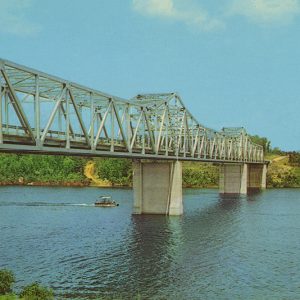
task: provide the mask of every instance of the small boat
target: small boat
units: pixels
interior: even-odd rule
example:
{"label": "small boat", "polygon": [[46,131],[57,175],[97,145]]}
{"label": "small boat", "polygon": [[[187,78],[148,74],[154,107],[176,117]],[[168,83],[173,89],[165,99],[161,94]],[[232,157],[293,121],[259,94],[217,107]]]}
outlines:
{"label": "small boat", "polygon": [[95,206],[106,207],[112,207],[119,206],[118,202],[117,204],[114,200],[112,200],[111,196],[101,196],[98,198],[100,199],[95,202]]}

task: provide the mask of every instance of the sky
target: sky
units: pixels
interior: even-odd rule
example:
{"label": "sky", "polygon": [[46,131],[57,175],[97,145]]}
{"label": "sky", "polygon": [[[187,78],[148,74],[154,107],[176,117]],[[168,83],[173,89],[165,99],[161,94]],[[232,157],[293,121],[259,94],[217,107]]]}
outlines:
{"label": "sky", "polygon": [[219,130],[223,127],[244,126],[248,133],[267,137],[273,146],[290,151],[300,149],[300,0],[98,0],[0,0],[0,57],[114,95],[127,99],[141,93],[155,93],[178,92],[186,106],[201,124]]}

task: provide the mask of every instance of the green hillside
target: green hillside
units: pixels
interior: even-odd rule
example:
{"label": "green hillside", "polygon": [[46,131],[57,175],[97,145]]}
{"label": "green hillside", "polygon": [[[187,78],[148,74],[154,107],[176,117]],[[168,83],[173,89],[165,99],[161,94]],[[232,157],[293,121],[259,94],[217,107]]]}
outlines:
{"label": "green hillside", "polygon": [[[0,154],[0,185],[9,185],[13,184],[26,185],[59,185],[82,186],[92,185],[95,186],[132,186],[132,165],[131,160],[124,159],[98,158],[91,159],[74,157],[60,156],[33,155]],[[293,153],[288,155],[268,154],[265,159],[270,160],[267,179],[267,187],[300,187],[300,153]],[[202,188],[213,187],[217,187],[219,178],[219,169],[218,165],[204,163],[190,162],[183,162],[183,187],[198,187]]]}

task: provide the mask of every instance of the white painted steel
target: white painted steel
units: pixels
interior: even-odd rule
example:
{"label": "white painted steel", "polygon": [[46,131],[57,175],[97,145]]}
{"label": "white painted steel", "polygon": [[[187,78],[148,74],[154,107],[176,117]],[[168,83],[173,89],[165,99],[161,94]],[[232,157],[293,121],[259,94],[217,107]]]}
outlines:
{"label": "white painted steel", "polygon": [[264,155],[262,146],[253,143],[244,128],[224,128],[219,132],[201,125],[186,108],[178,94],[174,93],[138,95],[130,100],[126,100],[98,91],[4,60],[0,60],[0,74],[1,102],[0,147],[0,151],[22,151],[22,145],[25,152],[30,147],[30,152],[61,153],[73,155],[78,152],[84,155],[93,153],[94,156],[106,154],[112,157],[133,157],[178,160],[193,160],[235,163],[239,162],[264,163]]}

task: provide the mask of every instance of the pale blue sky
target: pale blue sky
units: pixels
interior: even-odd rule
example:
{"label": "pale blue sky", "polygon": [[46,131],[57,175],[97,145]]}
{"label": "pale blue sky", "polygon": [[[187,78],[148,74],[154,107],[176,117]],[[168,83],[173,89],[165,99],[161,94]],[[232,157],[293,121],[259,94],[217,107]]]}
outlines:
{"label": "pale blue sky", "polygon": [[300,150],[300,127],[299,122],[300,100],[300,0],[93,0],[0,0],[0,57],[11,60],[90,87],[128,99],[139,93],[176,91],[180,94],[188,108],[201,123],[218,130],[225,126],[244,126],[250,134],[257,134],[268,137],[272,142],[273,147],[277,146],[286,150]]}

